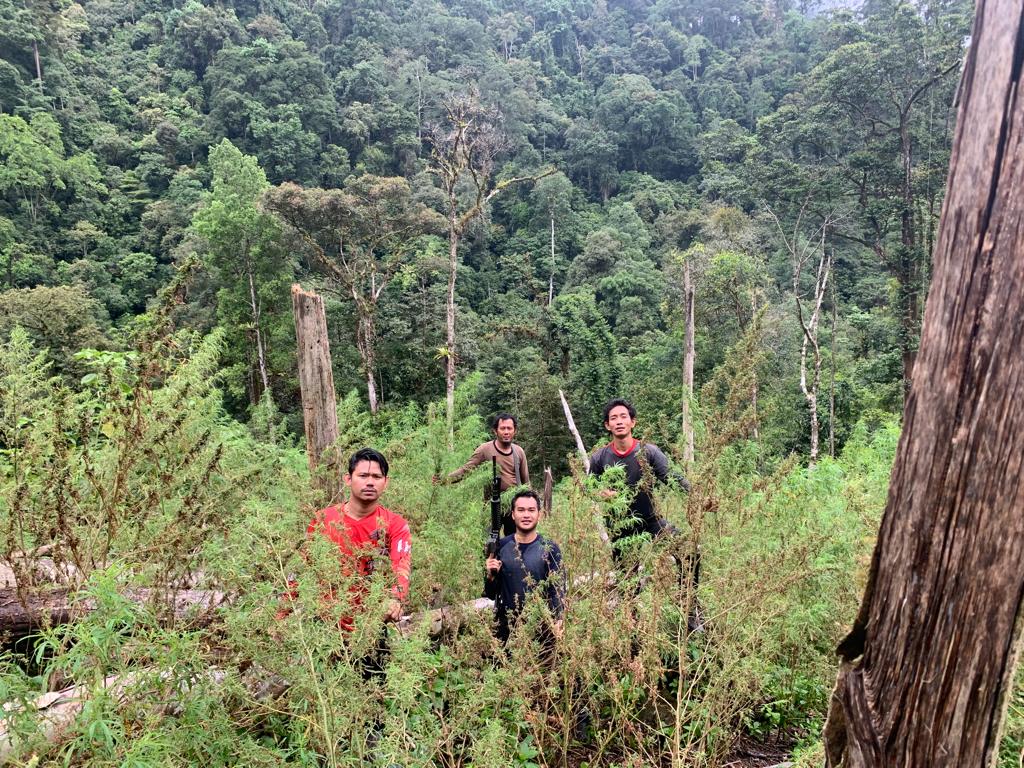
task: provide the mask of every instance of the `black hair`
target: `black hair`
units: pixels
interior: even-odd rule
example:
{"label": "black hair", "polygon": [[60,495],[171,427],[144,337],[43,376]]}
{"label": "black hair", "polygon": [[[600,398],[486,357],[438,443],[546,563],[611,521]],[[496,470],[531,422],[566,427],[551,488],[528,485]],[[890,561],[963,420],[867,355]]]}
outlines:
{"label": "black hair", "polygon": [[540,496],[536,491],[527,488],[516,492],[511,501],[509,509],[514,510],[516,501],[521,498],[528,497],[533,499],[536,501],[538,510],[542,509],[542,504]]}
{"label": "black hair", "polygon": [[348,462],[348,474],[351,475],[359,463],[364,461],[378,464],[384,477],[388,477],[389,467],[387,459],[378,451],[372,448],[364,447],[353,453]]}
{"label": "black hair", "polygon": [[610,413],[615,407],[625,407],[627,410],[631,419],[636,420],[636,409],[630,402],[622,398],[614,398],[605,405],[603,412],[603,423],[607,423],[609,419]]}
{"label": "black hair", "polygon": [[518,422],[515,416],[506,412],[501,412],[494,416],[491,422],[491,427],[492,431],[497,429],[501,421],[508,420],[512,420],[514,428],[518,428]]}

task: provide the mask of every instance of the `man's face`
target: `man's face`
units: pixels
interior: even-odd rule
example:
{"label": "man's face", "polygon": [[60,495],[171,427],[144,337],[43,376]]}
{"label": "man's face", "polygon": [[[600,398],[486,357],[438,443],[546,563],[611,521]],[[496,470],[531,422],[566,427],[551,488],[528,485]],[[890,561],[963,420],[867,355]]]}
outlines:
{"label": "man's face", "polygon": [[635,419],[631,417],[628,409],[624,406],[615,406],[609,413],[604,426],[614,437],[624,438],[630,436],[635,424]]}
{"label": "man's face", "polygon": [[351,474],[345,474],[344,481],[350,490],[352,498],[369,503],[376,501],[386,488],[388,480],[383,473],[378,463],[364,460],[357,463]]}
{"label": "man's face", "polygon": [[537,501],[531,497],[520,497],[515,500],[512,510],[512,517],[517,529],[521,533],[531,533],[536,527],[539,520],[539,511]]}
{"label": "man's face", "polygon": [[499,441],[506,444],[513,441],[516,431],[515,423],[513,419],[500,419],[495,429],[495,434]]}

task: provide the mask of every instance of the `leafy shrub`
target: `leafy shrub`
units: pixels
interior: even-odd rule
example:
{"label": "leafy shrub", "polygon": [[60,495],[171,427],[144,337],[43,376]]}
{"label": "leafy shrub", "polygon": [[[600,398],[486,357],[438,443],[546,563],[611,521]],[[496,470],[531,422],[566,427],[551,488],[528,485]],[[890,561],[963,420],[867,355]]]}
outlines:
{"label": "leafy shrub", "polygon": [[[5,449],[2,479],[4,557],[29,584],[43,582],[39,568],[50,563],[89,609],[77,622],[44,629],[36,645],[40,677],[28,674],[28,660],[9,654],[0,667],[0,685],[9,700],[26,703],[49,688],[74,683],[86,694],[86,705],[59,739],[24,706],[3,715],[21,758],[46,753],[73,765],[249,764],[461,766],[652,765],[668,755],[676,766],[721,764],[740,732],[807,737],[820,721],[834,674],[832,649],[854,611],[896,439],[893,424],[855,432],[839,460],[822,460],[813,470],[782,461],[766,472],[747,435],[749,378],[754,355],[741,348],[703,395],[701,460],[689,472],[693,490],[659,489],[659,506],[680,532],[665,541],[632,541],[618,574],[596,523],[626,504],[599,502],[596,482],[577,473],[562,480],[544,530],[561,544],[569,578],[564,635],[553,657],[534,639],[550,619],[542,603],[531,604],[507,652],[495,643],[484,617],[463,606],[479,595],[486,510],[482,500],[483,471],[457,486],[435,487],[428,478],[455,466],[486,432],[470,411],[473,385],[460,389],[456,452],[447,454],[444,420],[411,408],[371,418],[349,397],[339,403],[346,451],[368,441],[383,449],[393,464],[386,504],[409,519],[414,531],[413,611],[450,604],[446,630],[435,638],[425,621],[401,637],[372,611],[360,613],[353,632],[338,631],[339,618],[353,612],[333,545],[319,537],[307,541],[304,528],[312,515],[305,456],[276,433],[271,412],[253,432],[223,417],[216,385],[217,338],[175,337],[158,345],[159,354],[96,353],[82,358],[94,375],[74,391],[54,381],[24,337],[16,334],[0,354]],[[185,584],[227,596],[213,616],[175,613],[171,596]],[[381,601],[389,584],[384,573],[372,581],[366,607]],[[689,631],[695,603],[703,613],[705,632]],[[703,562],[700,588],[691,588],[697,546]],[[385,633],[390,653],[378,651]]]}

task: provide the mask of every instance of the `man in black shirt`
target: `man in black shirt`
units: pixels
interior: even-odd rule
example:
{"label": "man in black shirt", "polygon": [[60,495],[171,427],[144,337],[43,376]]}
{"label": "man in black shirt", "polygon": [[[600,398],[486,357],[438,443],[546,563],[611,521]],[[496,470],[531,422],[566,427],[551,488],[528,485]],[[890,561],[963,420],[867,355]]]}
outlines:
{"label": "man in black shirt", "polygon": [[[653,537],[661,535],[675,535],[680,532],[673,525],[657,514],[652,493],[654,480],[667,484],[671,478],[688,492],[691,484],[681,474],[670,471],[667,457],[655,444],[638,442],[632,435],[636,422],[636,411],[632,404],[620,397],[608,402],[604,409],[604,425],[613,438],[609,444],[596,450],[590,457],[590,474],[600,477],[607,469],[616,466],[624,467],[626,487],[632,494],[628,509],[629,519],[615,524],[611,532],[614,560],[620,561],[623,555],[622,546],[615,546],[625,538],[647,533]],[[703,622],[699,608],[695,602],[688,622],[691,631],[703,631]],[[698,548],[692,556],[692,589],[696,590],[699,582],[700,552]],[[680,580],[684,577],[683,563],[691,559],[691,555],[684,555],[681,561],[677,556],[676,562],[680,570]],[[616,496],[616,491],[606,488],[601,491],[602,498],[611,499]]]}
{"label": "man in black shirt", "polygon": [[[625,538],[646,532],[653,536],[672,530],[672,526],[656,512],[652,493],[654,481],[666,483],[672,478],[685,490],[689,491],[689,482],[681,475],[670,471],[667,457],[655,444],[638,442],[632,435],[636,422],[636,410],[627,400],[613,399],[604,408],[604,425],[611,435],[611,442],[595,451],[590,458],[590,474],[600,477],[610,467],[622,466],[625,472],[627,486],[632,495],[629,505],[629,519],[613,527],[611,534],[613,544]],[[612,499],[616,492],[606,488],[600,492],[603,498]]]}
{"label": "man in black shirt", "polygon": [[515,494],[511,504],[515,533],[500,540],[496,557],[489,557],[486,561],[485,595],[494,600],[498,638],[505,643],[524,606],[529,593],[540,586],[553,618],[552,633],[557,637],[561,632],[565,585],[560,550],[556,543],[538,534],[536,530],[540,515],[540,497],[534,490],[525,490]]}

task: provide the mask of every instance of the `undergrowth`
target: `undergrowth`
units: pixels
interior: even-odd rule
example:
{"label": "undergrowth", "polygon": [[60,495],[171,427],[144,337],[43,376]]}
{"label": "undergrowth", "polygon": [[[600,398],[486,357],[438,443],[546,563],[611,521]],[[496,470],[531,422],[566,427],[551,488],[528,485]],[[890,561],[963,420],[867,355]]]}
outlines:
{"label": "undergrowth", "polygon": [[[87,353],[81,360],[91,371],[75,390],[49,378],[45,360],[17,330],[0,352],[2,459],[0,463],[0,552],[25,601],[58,583],[74,595],[73,621],[49,625],[0,657],[1,751],[13,765],[135,766],[181,765],[438,766],[722,766],[740,734],[802,745],[811,755],[834,677],[833,647],[855,612],[898,436],[895,423],[860,427],[837,459],[823,459],[812,469],[762,456],[750,433],[746,397],[756,361],[748,345],[702,393],[700,461],[688,471],[693,490],[662,489],[658,503],[680,534],[667,541],[633,541],[618,574],[599,530],[626,502],[603,505],[579,466],[558,484],[544,532],[561,544],[569,579],[564,633],[552,658],[531,638],[548,616],[535,604],[506,652],[492,638],[486,617],[466,605],[481,593],[482,546],[487,519],[478,475],[458,486],[435,487],[429,477],[453,469],[483,435],[482,422],[469,412],[475,380],[460,390],[457,449],[448,454],[443,417],[411,407],[371,418],[351,395],[339,401],[342,453],[372,443],[393,461],[386,505],[408,518],[414,533],[411,613],[451,605],[439,633],[428,619],[401,633],[370,610],[360,611],[353,632],[339,631],[339,619],[352,613],[338,560],[326,540],[305,538],[306,524],[314,513],[303,449],[289,441],[268,404],[249,429],[224,417],[217,388],[218,335],[204,339],[168,334],[133,353]],[[74,685],[84,704],[60,724],[36,711],[38,696]],[[1020,744],[1020,696],[1011,707],[1008,749]],[[198,610],[181,607],[183,589],[208,596]],[[389,586],[380,576],[362,604],[371,607]],[[698,550],[702,564],[699,590],[689,587]],[[689,631],[695,604],[704,618],[704,632]]]}

